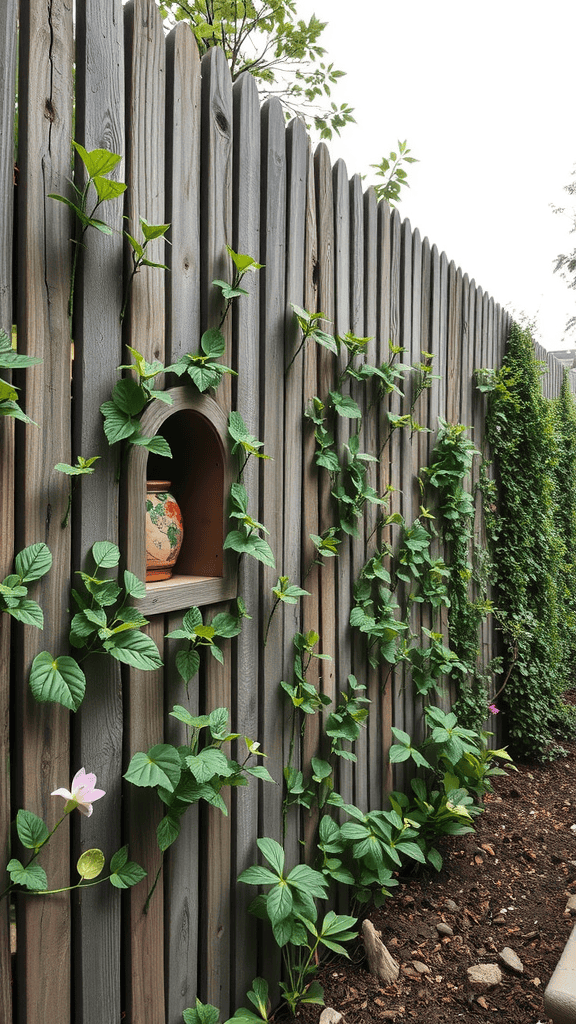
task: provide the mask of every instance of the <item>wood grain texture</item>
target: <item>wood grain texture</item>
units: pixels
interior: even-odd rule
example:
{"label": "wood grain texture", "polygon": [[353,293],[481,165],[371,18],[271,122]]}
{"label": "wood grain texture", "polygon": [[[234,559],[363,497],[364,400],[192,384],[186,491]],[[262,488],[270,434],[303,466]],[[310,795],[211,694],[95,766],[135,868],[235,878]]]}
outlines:
{"label": "wood grain texture", "polygon": [[[233,92],[234,138],[233,161],[233,247],[236,252],[250,255],[260,262],[260,116],[260,106],[256,84],[252,76],[244,75],[235,84]],[[260,741],[259,690],[255,677],[255,652],[260,650],[263,627],[258,614],[260,564],[253,558],[243,558],[238,569],[238,589],[252,617],[244,620],[242,632],[236,641],[235,660],[234,731]],[[259,304],[261,271],[247,275],[242,286],[250,293],[239,300],[234,311],[232,344],[233,366],[239,373],[233,383],[234,404],[252,434],[260,439],[260,385]],[[233,954],[236,966],[231,981],[231,1008],[242,1005],[253,978],[258,975],[257,956],[257,920],[247,911],[253,896],[250,886],[236,885],[233,896]],[[249,787],[235,790],[233,794],[235,841],[233,848],[233,878],[255,861],[260,792],[263,784],[253,780]],[[247,463],[243,478],[254,513],[259,507],[260,461],[254,458]],[[267,440],[263,451],[268,454]]]}
{"label": "wood grain texture", "polygon": [[[335,249],[332,173],[328,151],[324,144],[320,144],[315,151],[315,171],[316,217],[318,235],[317,304],[329,322],[335,319],[335,283],[334,279]],[[337,646],[334,612],[336,589],[337,557],[325,561],[320,577],[320,638],[319,647],[323,653],[330,655],[332,661],[324,663],[322,670],[322,689],[333,701],[336,691],[336,666],[335,661]],[[332,386],[333,356],[323,348],[317,350],[317,394],[322,401]],[[333,524],[332,502],[328,474],[324,473],[319,477],[319,535]]]}
{"label": "wood grain texture", "polygon": [[[165,110],[166,50],[162,19],[154,0],[131,0],[124,8],[126,45],[125,64],[126,120],[130,127],[126,142],[126,180],[127,184],[125,209],[127,229],[134,238],[142,240],[141,217],[153,225],[165,223]],[[165,290],[164,271],[144,266],[132,279],[126,316],[124,341],[151,361],[158,359],[164,363],[165,351]],[[165,242],[157,238],[148,245],[145,256],[154,262],[165,263]],[[131,250],[126,246],[126,279],[130,277],[132,269]],[[161,378],[156,378],[156,387],[162,387]]]}
{"label": "wood grain texture", "polygon": [[[94,475],[80,478],[73,500],[72,522],[74,567],[93,567],[89,551],[95,541],[108,540],[118,545],[118,485],[115,479],[116,459],[105,439],[99,406],[109,398],[118,377],[117,366],[123,361],[120,316],[122,301],[122,226],[123,201],[121,197],[102,208],[102,217],[115,231],[110,237],[89,229],[80,256],[77,295],[75,303],[73,385],[74,395],[73,454],[99,458]],[[87,818],[78,816],[73,833],[74,856],[97,845],[108,858],[121,846],[122,698],[120,664],[113,659],[92,658],[86,662],[87,693],[74,722],[73,742],[74,764],[90,766],[107,796],[97,815]],[[125,152],[124,117],[123,23],[121,0],[105,5],[89,0],[79,8],[77,25],[76,104],[76,137],[88,151],[102,147],[121,155]],[[121,1013],[121,949],[120,893],[111,886],[99,886],[82,893],[74,902],[75,948],[75,1019],[83,1024],[96,1024],[103,1014],[112,1021]],[[81,188],[85,182],[82,164],[77,161],[77,179]],[[121,161],[111,176],[123,181],[124,166]]]}
{"label": "wood grain texture", "polygon": [[[52,468],[59,461],[70,462],[70,337],[67,314],[70,273],[70,222],[67,207],[48,198],[48,193],[69,193],[73,50],[71,9],[65,2],[44,3],[33,0],[20,11],[19,102],[19,149],[18,334],[20,351],[43,358],[43,363],[24,372],[22,404],[40,428],[26,427],[17,434],[16,469],[20,514],[16,527],[16,549],[44,540],[53,552],[53,568],[28,594],[44,607],[44,633],[25,627],[13,631],[16,642],[16,720],[15,747],[19,754],[14,767],[17,806],[32,810],[53,828],[60,808],[49,794],[70,779],[69,740],[69,713],[61,706],[35,704],[27,684],[32,659],[43,649],[57,655],[67,651],[70,533],[59,526],[66,507],[68,482]],[[37,1024],[50,1018],[67,1021],[70,1013],[70,897],[65,892],[48,900],[17,900],[18,951],[17,958],[18,1005],[15,1015],[19,1024]],[[43,856],[43,865],[54,888],[68,883],[69,833],[67,820],[60,828]]]}
{"label": "wood grain texture", "polygon": [[[286,218],[285,345],[285,366],[289,363],[301,335],[291,302],[303,308],[306,270],[305,248],[306,244],[306,210],[308,141],[303,122],[298,118],[291,122],[286,132],[286,188],[287,210]],[[305,587],[301,579],[301,550],[302,510],[305,499],[303,491],[303,383],[304,355],[302,351],[285,375],[284,410],[284,529],[281,573],[288,576],[292,583]],[[283,605],[284,631],[284,655],[282,679],[292,680],[294,648],[290,641],[301,629],[304,598],[293,605]],[[284,843],[288,863],[295,864],[301,860],[303,852],[299,840],[301,834],[299,808],[294,808],[287,817]],[[287,702],[285,706],[284,743],[284,764],[289,761],[292,738],[294,734],[295,767],[301,767],[301,750],[299,730]]]}
{"label": "wood grain texture", "polygon": [[[320,585],[321,567],[314,564],[316,552],[310,535],[320,535],[319,512],[319,493],[318,470],[314,461],[315,444],[312,426],[308,423],[303,434],[303,488],[301,554],[302,585],[310,592],[303,604],[302,615],[302,632],[306,633],[311,629],[320,633]],[[311,144],[308,139],[306,171],[305,248],[304,307],[311,312],[318,311],[317,300],[316,273],[318,262],[318,239],[316,215],[316,199],[313,156]],[[307,409],[317,392],[317,345],[306,345],[303,356],[303,408]],[[309,769],[311,757],[316,755],[320,744],[320,716],[316,715],[307,723],[302,745],[302,762],[304,769]],[[314,857],[313,839],[318,823],[318,813],[315,809],[311,814],[303,813],[302,833],[305,844],[305,859],[310,864]],[[321,661],[314,661],[310,667],[307,679],[319,690],[321,685],[320,672]]]}
{"label": "wood grain texture", "polygon": [[201,330],[199,277],[200,271],[200,161],[201,135],[201,65],[195,40],[186,23],[179,23],[168,35],[166,41],[167,81],[166,152],[166,217],[171,226],[168,236],[171,244],[165,249],[165,260],[171,271],[165,274],[166,296],[166,364],[175,362],[185,353],[198,351]]}
{"label": "wood grain texture", "polygon": [[[261,114],[261,254],[265,269],[261,272],[260,315],[260,337],[266,339],[260,358],[260,437],[266,438],[266,451],[275,460],[262,465],[260,475],[260,519],[269,531],[268,541],[275,555],[277,569],[283,554],[283,520],[280,497],[284,495],[283,405],[284,401],[284,337],[287,299],[285,291],[286,273],[286,191],[285,134],[282,109],[277,99],[264,103]],[[268,756],[267,766],[274,779],[282,780],[285,732],[278,686],[283,676],[284,660],[284,610],[278,608],[260,662],[260,725],[263,749]],[[267,786],[262,788],[260,808],[260,834],[282,841],[282,792],[280,787]],[[260,612],[263,625],[268,621],[273,599],[271,591],[280,572],[264,566],[261,572],[261,598]],[[268,945],[263,951],[262,966],[272,971],[272,978],[277,976],[279,952]]]}
{"label": "wood grain texture", "polygon": [[[224,55],[220,50],[212,50],[202,58],[201,116],[202,132],[201,157],[201,273],[200,282],[202,330],[219,325],[222,309],[221,292],[211,284],[214,279],[231,280],[232,266],[226,248],[233,236],[232,200],[233,122],[232,84]],[[199,997],[220,1007],[225,1015],[230,1007],[231,944],[232,938],[231,898],[232,832],[230,819],[211,806],[201,818],[204,835],[202,870],[203,880],[201,926],[202,938]],[[230,652],[228,648],[223,666],[211,658],[205,666],[201,710],[205,714],[218,707],[232,708],[232,685]],[[231,405],[232,389],[230,375],[225,375],[213,398],[227,420]],[[225,341],[225,350],[221,360],[229,367],[232,356],[232,325],[229,315],[221,328]],[[225,610],[220,604],[206,607],[205,621],[209,622],[215,613]],[[231,801],[228,793],[225,798],[228,808]]]}
{"label": "wood grain texture", "polygon": [[[0,6],[0,193],[4,215],[0,220],[0,328],[10,335],[13,320],[12,265],[14,215],[14,166],[13,145],[15,89],[16,79],[17,13],[18,5],[16,0],[10,0]],[[10,858],[10,658],[11,620],[9,615],[0,615],[0,892],[9,880],[4,868]],[[0,521],[2,525],[0,536],[0,579],[4,579],[12,569],[13,557],[14,507],[14,422],[10,417],[0,417],[0,464],[2,468],[0,492]],[[3,900],[0,910],[0,976],[3,980],[0,990],[0,1020],[12,1021],[12,974],[10,944],[9,901]],[[3,371],[3,380],[8,378]]]}
{"label": "wood grain texture", "polygon": [[[129,857],[144,868],[147,873],[146,879],[128,890],[125,922],[126,934],[125,983],[126,1014],[130,1022],[144,1021],[148,1024],[165,1024],[164,983],[164,913],[163,880],[162,874],[146,911],[147,896],[162,865],[162,855],[156,842],[156,828],[163,815],[163,807],[154,789],[143,788],[125,782],[124,801],[126,820],[126,837],[129,847]],[[163,669],[144,671],[129,668],[127,672],[127,718],[125,730],[126,766],[137,751],[146,751],[163,740],[164,727],[163,684]],[[164,650],[164,616],[156,616],[145,629],[155,642],[162,658]]]}

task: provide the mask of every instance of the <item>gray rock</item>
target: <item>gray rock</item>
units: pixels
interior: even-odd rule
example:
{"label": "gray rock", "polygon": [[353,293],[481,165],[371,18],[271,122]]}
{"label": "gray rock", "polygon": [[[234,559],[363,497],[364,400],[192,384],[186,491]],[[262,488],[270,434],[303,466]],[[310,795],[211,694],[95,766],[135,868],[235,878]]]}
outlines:
{"label": "gray rock", "polygon": [[515,952],[509,947],[504,947],[499,954],[499,958],[502,963],[516,974],[522,974],[524,971],[524,967],[521,961]]}
{"label": "gray rock", "polygon": [[459,909],[455,901],[451,899],[447,899],[444,905],[446,910],[452,913],[456,913]]}
{"label": "gray rock", "polygon": [[497,964],[491,963],[487,964],[480,964],[469,967],[467,970],[468,981],[476,991],[485,991],[502,983],[502,973]]}
{"label": "gray rock", "polygon": [[319,1020],[319,1024],[345,1024],[345,1020],[342,1014],[334,1009],[327,1006],[322,1012]]}
{"label": "gray rock", "polygon": [[430,974],[431,970],[429,966],[417,960],[413,960],[412,965],[417,972],[422,975]]}
{"label": "gray rock", "polygon": [[444,936],[452,937],[454,934],[453,929],[448,925],[443,922],[436,923],[436,929],[439,935]]}

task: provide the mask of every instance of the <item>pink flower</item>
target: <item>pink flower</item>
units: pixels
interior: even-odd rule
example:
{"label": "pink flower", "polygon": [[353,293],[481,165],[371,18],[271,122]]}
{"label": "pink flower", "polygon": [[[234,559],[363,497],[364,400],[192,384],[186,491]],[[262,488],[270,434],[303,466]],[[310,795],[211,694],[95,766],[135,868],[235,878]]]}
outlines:
{"label": "pink flower", "polygon": [[50,795],[57,795],[63,797],[67,802],[64,813],[70,813],[76,806],[84,816],[92,816],[92,802],[104,796],[106,791],[95,788],[96,780],[96,775],[92,773],[86,773],[83,767],[74,776],[71,786],[71,791],[61,788],[55,791]]}
{"label": "pink flower", "polygon": [[499,713],[499,709],[493,704],[488,705],[488,709],[492,715],[493,713],[494,715]]}

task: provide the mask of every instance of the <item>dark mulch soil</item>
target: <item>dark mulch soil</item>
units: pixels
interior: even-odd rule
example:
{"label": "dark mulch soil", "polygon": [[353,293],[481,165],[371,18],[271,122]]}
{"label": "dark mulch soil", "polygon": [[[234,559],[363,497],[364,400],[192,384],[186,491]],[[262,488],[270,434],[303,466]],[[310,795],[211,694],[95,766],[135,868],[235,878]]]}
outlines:
{"label": "dark mulch soil", "polygon": [[[576,894],[576,823],[576,743],[565,745],[569,755],[543,766],[527,765],[495,782],[495,792],[485,798],[486,813],[476,819],[476,833],[450,840],[443,850],[445,861],[441,874],[405,881],[393,899],[368,915],[401,968],[398,983],[384,987],[368,972],[361,941],[352,953],[352,960],[336,959],[321,968],[319,978],[325,993],[325,1004],[343,1013],[346,1024],[372,1024],[379,1021],[412,1020],[429,1024],[447,1024],[493,1020],[514,1024],[535,1024],[547,1021],[542,996],[576,920],[565,907],[570,896]],[[472,992],[467,979],[467,967],[481,963],[499,963],[499,952],[509,946],[521,960],[525,971],[519,976],[502,966],[503,983],[483,993]],[[303,1024],[317,1024],[322,1007],[303,1007],[296,1018]],[[435,927],[442,922],[450,926],[454,935],[442,937]]]}

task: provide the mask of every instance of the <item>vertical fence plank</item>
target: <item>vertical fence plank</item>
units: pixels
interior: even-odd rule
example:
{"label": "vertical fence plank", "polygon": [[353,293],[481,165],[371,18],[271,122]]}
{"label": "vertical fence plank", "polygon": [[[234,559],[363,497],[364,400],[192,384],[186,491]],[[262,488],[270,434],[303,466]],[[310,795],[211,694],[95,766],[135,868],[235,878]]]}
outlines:
{"label": "vertical fence plank", "polygon": [[[341,337],[353,329],[351,315],[353,249],[358,244],[353,235],[351,216],[352,196],[345,163],[339,159],[332,168],[333,188],[335,302],[334,333]],[[337,703],[339,694],[346,686],[346,680],[352,669],[350,642],[349,612],[351,588],[351,537],[341,529],[340,534],[341,539],[336,567],[336,584],[333,613],[336,629],[334,663],[336,681],[334,698]],[[335,772],[336,787],[346,802],[353,802],[353,784],[351,764],[339,758]],[[334,434],[339,460],[345,464],[347,457],[345,448],[354,429],[349,419],[335,415],[334,420]],[[335,390],[337,374],[342,373],[347,361],[347,350],[343,344],[338,359],[331,357],[331,375],[330,390]],[[341,388],[343,393],[350,394],[350,380],[344,379]],[[330,524],[336,524],[334,503],[332,503]],[[326,402],[327,391],[320,397]],[[356,301],[356,314],[359,306]]]}
{"label": "vertical fence plank", "polygon": [[[125,6],[126,68],[126,113],[130,131],[127,136],[126,165],[128,231],[138,239],[141,235],[139,218],[143,217],[151,224],[165,224],[164,170],[165,166],[165,41],[162,22],[154,0],[133,0]],[[162,881],[156,888],[147,913],[143,911],[148,891],[163,860],[156,842],[155,828],[163,814],[154,791],[126,785],[126,807],[130,856],[143,866],[148,874],[145,884],[131,888],[128,895],[126,985],[127,1013],[131,1021],[146,1020],[147,1024],[164,1024],[164,950]],[[165,285],[163,271],[146,268],[132,280],[125,333],[125,341],[151,361],[165,358]],[[143,672],[130,668],[127,672],[126,754],[128,759],[137,751],[145,751],[163,739],[163,671]],[[156,616],[148,628],[162,652],[164,625],[163,616]],[[163,243],[156,241],[146,253],[152,261],[164,263]],[[147,820],[148,827],[143,833],[141,821]]]}
{"label": "vertical fence plank", "polygon": [[[335,253],[333,190],[332,176],[328,151],[324,144],[319,144],[315,153],[316,214],[318,235],[317,294],[318,308],[325,314],[328,321],[333,323],[335,314],[335,281],[334,277]],[[334,616],[337,568],[337,557],[325,561],[320,576],[320,639],[319,646],[322,652],[335,658],[337,645]],[[333,525],[332,503],[328,473],[319,473],[319,533]],[[318,381],[318,395],[323,402],[332,385],[333,355],[323,348],[317,350]],[[324,663],[322,671],[322,690],[334,701],[336,689],[336,666],[333,660]]]}
{"label": "vertical fence plank", "polygon": [[[286,134],[287,193],[286,252],[285,365],[289,364],[300,338],[300,332],[290,304],[304,305],[304,295],[306,272],[306,209],[308,142],[303,123],[299,118],[289,124]],[[291,582],[303,587],[300,576],[303,493],[303,389],[304,355],[302,351],[285,374],[284,417],[284,528],[282,574],[287,575]],[[294,605],[284,605],[284,661],[282,678],[291,682],[293,670],[294,635],[301,631],[302,615],[302,601]],[[299,842],[301,832],[298,812],[294,809],[288,817],[284,843],[288,864],[294,864],[301,860],[303,852]],[[301,755],[298,723],[286,701],[284,765],[288,763],[293,743],[295,752],[293,763],[296,768],[301,766]]]}
{"label": "vertical fence plank", "polygon": [[[301,555],[302,586],[309,591],[310,596],[303,601],[302,632],[306,633],[312,629],[319,634],[320,610],[320,577],[323,569],[313,564],[316,552],[310,535],[320,535],[319,508],[318,470],[314,462],[315,442],[311,424],[307,422],[303,434],[303,489]],[[308,139],[306,175],[305,248],[304,307],[309,312],[318,311],[317,301],[316,274],[318,266],[318,241],[314,168],[314,161],[310,142]],[[309,344],[303,350],[303,409],[308,408],[317,392],[317,345]],[[320,742],[320,715],[309,716],[302,745],[302,761],[304,769],[309,770],[311,758],[318,753]],[[318,821],[318,812],[304,813],[302,831],[305,844],[305,855],[308,862],[313,859],[314,851],[312,840]],[[320,690],[319,666],[324,662],[312,661],[307,678],[309,682]]]}
{"label": "vertical fence plank", "polygon": [[[198,286],[200,271],[200,127],[201,87],[200,64],[197,46],[187,25],[181,23],[170,32],[166,40],[167,83],[166,132],[166,219],[171,225],[165,257],[171,271],[165,275],[166,291],[166,364],[174,362],[185,353],[198,350],[200,334],[200,290]],[[165,860],[164,896],[166,1024],[181,1024],[183,1009],[195,1005],[198,980],[198,946],[200,926],[199,897],[199,807],[190,806],[181,819],[181,829],[177,841],[170,849]],[[193,716],[199,714],[198,676],[188,686],[189,699],[183,700],[183,685],[175,664],[177,645],[171,642],[165,662],[165,741],[177,746],[186,742],[186,727],[170,715],[173,705],[185,703]],[[167,616],[166,633],[182,627],[182,613]]]}
{"label": "vertical fence plank", "polygon": [[[261,220],[261,256],[266,269],[262,270],[260,304],[260,332],[266,343],[261,350],[260,369],[261,404],[260,436],[266,439],[267,451],[273,460],[262,465],[260,484],[260,519],[269,531],[268,539],[277,563],[282,557],[283,531],[282,511],[284,479],[283,409],[284,397],[284,353],[286,258],[286,191],[285,136],[282,108],[277,100],[269,100],[262,108],[261,162],[262,184]],[[284,729],[278,690],[283,671],[284,617],[280,607],[273,621],[261,661],[260,696],[263,748],[268,756],[267,766],[274,779],[282,781]],[[282,785],[263,787],[261,796],[259,834],[282,840]],[[262,598],[260,609],[263,624],[268,621],[273,599],[271,588],[276,584],[277,572],[264,565],[261,578]],[[273,968],[273,976],[277,976],[278,952],[270,947],[264,951],[264,962]]]}
{"label": "vertical fence plank", "polygon": [[[0,327],[10,336],[13,321],[12,266],[14,215],[14,127],[17,31],[17,0],[10,0],[0,6],[0,193],[4,215],[0,220]],[[11,616],[0,614],[0,887],[3,891],[8,880],[4,867],[10,857],[10,823],[11,815],[10,792],[10,660]],[[2,483],[0,489],[0,521],[2,525],[0,536],[0,580],[12,571],[13,556],[14,504],[14,420],[9,417],[0,417],[0,457],[2,469]],[[0,1020],[12,1021],[12,993],[9,900],[4,899],[0,909],[0,976],[3,980],[0,990]]]}
{"label": "vertical fence plank", "polygon": [[[371,758],[370,799],[371,807],[384,806],[382,797],[393,789],[393,770],[389,760],[389,750],[392,739],[391,727],[393,723],[393,701],[394,689],[392,672],[387,665],[382,665],[377,673],[380,690],[380,698],[377,716],[373,715],[369,720]],[[390,345],[392,341],[391,314],[392,251],[391,246],[391,209],[383,199],[378,205],[377,268],[377,354],[378,364],[387,363],[391,359]],[[391,481],[389,453],[387,447],[380,456],[379,469],[380,493],[385,493]],[[388,424],[385,416],[387,403],[384,399],[377,425],[377,450],[380,454],[388,432]],[[389,530],[379,531],[378,538],[379,545],[388,540]],[[374,760],[374,756],[381,756],[381,780]]]}
{"label": "vertical fence plank", "polygon": [[[85,569],[88,553],[94,541],[108,540],[118,545],[118,486],[115,479],[116,461],[106,442],[99,407],[110,395],[118,376],[116,367],[122,362],[120,314],[122,299],[122,198],[103,207],[103,219],[115,230],[111,237],[89,230],[80,257],[74,330],[74,415],[73,456],[100,457],[94,475],[81,478],[72,505],[74,567]],[[74,721],[73,745],[74,765],[95,772],[107,798],[94,817],[76,820],[73,836],[76,857],[84,850],[99,846],[108,858],[121,846],[122,707],[120,665],[111,658],[89,658],[85,666],[87,685],[85,698]],[[102,5],[89,0],[78,8],[77,30],[76,111],[76,138],[88,150],[105,147],[120,155],[124,154],[124,81],[121,2]],[[75,945],[75,1019],[83,1024],[96,1024],[103,1014],[110,1019],[118,1018],[121,1009],[120,894],[110,886],[99,886],[77,895],[74,905]],[[126,166],[121,162],[113,176],[121,180]]]}
{"label": "vertical fence plank", "polygon": [[[30,593],[44,609],[45,627],[42,634],[25,626],[17,643],[16,774],[17,804],[35,812],[53,828],[61,808],[49,794],[69,777],[69,713],[61,706],[35,704],[27,684],[32,659],[44,648],[57,656],[66,650],[70,547],[70,533],[59,526],[66,508],[67,482],[53,468],[58,461],[70,461],[70,336],[66,310],[70,278],[70,222],[67,207],[48,198],[48,192],[67,193],[70,168],[70,138],[72,118],[72,18],[69,5],[59,1],[48,6],[38,0],[20,9],[19,112],[19,201],[18,334],[21,352],[42,357],[43,364],[25,372],[22,393],[24,408],[40,427],[25,427],[18,433],[16,458],[18,499],[22,512],[16,531],[17,549],[44,540],[53,554],[53,569]],[[51,1017],[68,1022],[70,1010],[70,926],[68,893],[47,900],[19,898],[17,908],[17,933],[18,1022],[37,1024]],[[43,865],[54,888],[68,883],[69,834],[67,818],[43,856]]]}
{"label": "vertical fence plank", "polygon": [[[223,51],[212,50],[202,58],[201,242],[202,262],[201,297],[202,330],[219,324],[221,313],[221,293],[211,284],[214,279],[230,280],[230,260],[225,247],[232,241],[232,158],[233,114],[232,85]],[[204,885],[202,969],[203,992],[199,998],[221,1007],[223,1014],[227,1012],[230,994],[230,952],[231,930],[230,901],[232,832],[230,819],[213,807],[208,807],[202,816],[205,833],[203,872]],[[220,706],[232,707],[230,655],[227,651],[223,666],[211,657],[205,667],[205,707],[200,710],[207,713]],[[231,376],[226,374],[215,395],[216,401],[227,414],[231,404]],[[229,366],[232,353],[232,332],[229,317],[221,329],[226,340],[222,361]],[[205,621],[209,621],[223,607],[205,608]],[[228,793],[225,802],[231,803]]]}
{"label": "vertical fence plank", "polygon": [[[260,258],[260,106],[255,80],[248,74],[238,79],[233,92],[234,116],[234,224],[233,247],[235,251],[253,256],[260,263]],[[252,617],[244,620],[242,632],[236,642],[236,700],[234,730],[260,741],[259,701],[258,686],[254,684],[258,666],[255,652],[260,651],[261,625],[257,611],[259,600],[259,563],[253,558],[242,558],[239,568],[238,588]],[[234,367],[238,372],[235,406],[252,434],[260,439],[259,334],[259,303],[260,283],[258,271],[243,282],[250,295],[241,298],[235,310],[233,329]],[[243,1005],[245,994],[257,972],[257,921],[247,910],[254,896],[250,886],[236,885],[234,893],[234,959],[236,966],[233,981],[232,1005]],[[256,859],[255,839],[258,835],[258,806],[260,785],[254,780],[248,788],[236,790],[233,795],[236,805],[233,879]],[[250,507],[255,510],[259,508],[259,460],[251,458],[243,475]],[[268,454],[268,444],[265,438],[264,452]]]}

